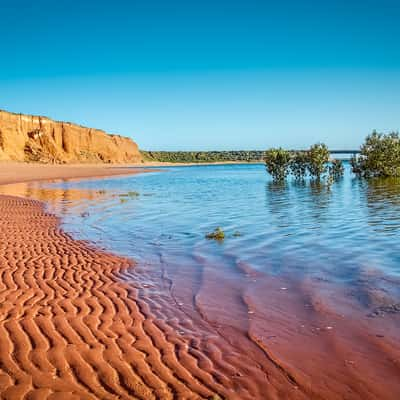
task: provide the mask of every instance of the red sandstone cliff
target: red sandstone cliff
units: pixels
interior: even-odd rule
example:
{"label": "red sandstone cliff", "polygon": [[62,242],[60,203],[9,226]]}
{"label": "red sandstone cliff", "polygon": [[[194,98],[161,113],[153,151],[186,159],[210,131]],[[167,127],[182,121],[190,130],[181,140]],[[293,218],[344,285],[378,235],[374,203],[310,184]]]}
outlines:
{"label": "red sandstone cliff", "polygon": [[5,111],[0,111],[0,160],[27,161],[65,163],[87,163],[91,162],[112,163],[134,163],[141,162],[142,158],[136,143],[129,138],[108,134],[101,130],[88,128],[70,123],[54,121],[44,117],[10,113]]}

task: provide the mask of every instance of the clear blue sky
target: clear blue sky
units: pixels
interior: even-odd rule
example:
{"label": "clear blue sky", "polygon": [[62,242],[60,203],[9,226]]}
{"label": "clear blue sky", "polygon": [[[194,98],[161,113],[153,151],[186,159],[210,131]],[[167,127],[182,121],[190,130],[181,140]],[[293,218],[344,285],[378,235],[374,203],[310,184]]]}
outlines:
{"label": "clear blue sky", "polygon": [[261,1],[249,0],[212,1],[136,0],[127,1],[1,0],[0,37],[0,108],[16,112],[38,114],[100,128],[134,138],[142,148],[157,150],[261,149],[272,146],[302,148],[319,140],[337,148],[358,147],[364,136],[374,129],[385,131],[400,129],[400,6],[399,0],[328,1],[314,0]]}

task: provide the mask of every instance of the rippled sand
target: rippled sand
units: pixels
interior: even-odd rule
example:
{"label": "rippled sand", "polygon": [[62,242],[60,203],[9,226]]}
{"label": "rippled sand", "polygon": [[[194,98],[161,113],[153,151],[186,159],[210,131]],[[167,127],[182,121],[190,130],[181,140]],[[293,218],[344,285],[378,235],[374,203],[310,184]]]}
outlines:
{"label": "rippled sand", "polygon": [[132,266],[127,260],[96,251],[82,243],[75,241],[58,229],[58,219],[44,212],[41,204],[34,201],[10,197],[0,197],[0,273],[1,277],[0,340],[0,388],[3,399],[41,398],[99,398],[103,399],[126,398],[150,399],[155,398],[195,398],[211,395],[219,386],[192,361],[186,368],[178,361],[173,341],[169,341],[152,323],[141,306],[135,299],[135,290],[119,281],[116,274]]}

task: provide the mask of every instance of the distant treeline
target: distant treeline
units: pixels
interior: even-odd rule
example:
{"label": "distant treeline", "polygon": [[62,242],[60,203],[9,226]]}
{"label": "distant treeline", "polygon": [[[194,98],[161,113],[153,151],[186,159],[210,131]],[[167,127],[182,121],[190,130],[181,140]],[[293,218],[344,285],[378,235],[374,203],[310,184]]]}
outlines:
{"label": "distant treeline", "polygon": [[175,152],[165,151],[141,151],[143,158],[148,161],[166,162],[175,163],[197,163],[238,161],[245,162],[262,162],[265,152],[254,150],[252,151],[200,151],[196,152],[190,151],[179,151]]}

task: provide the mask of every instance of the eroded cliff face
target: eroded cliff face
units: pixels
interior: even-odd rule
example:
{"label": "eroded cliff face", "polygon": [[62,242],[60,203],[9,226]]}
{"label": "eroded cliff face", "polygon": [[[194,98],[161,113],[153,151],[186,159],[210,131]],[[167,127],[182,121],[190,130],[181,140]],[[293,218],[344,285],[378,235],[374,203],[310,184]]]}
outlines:
{"label": "eroded cliff face", "polygon": [[101,130],[83,127],[75,124],[55,121],[44,117],[10,113],[5,111],[0,111],[0,160],[58,163],[132,163],[142,162],[142,158],[136,143],[129,138],[108,134]]}

